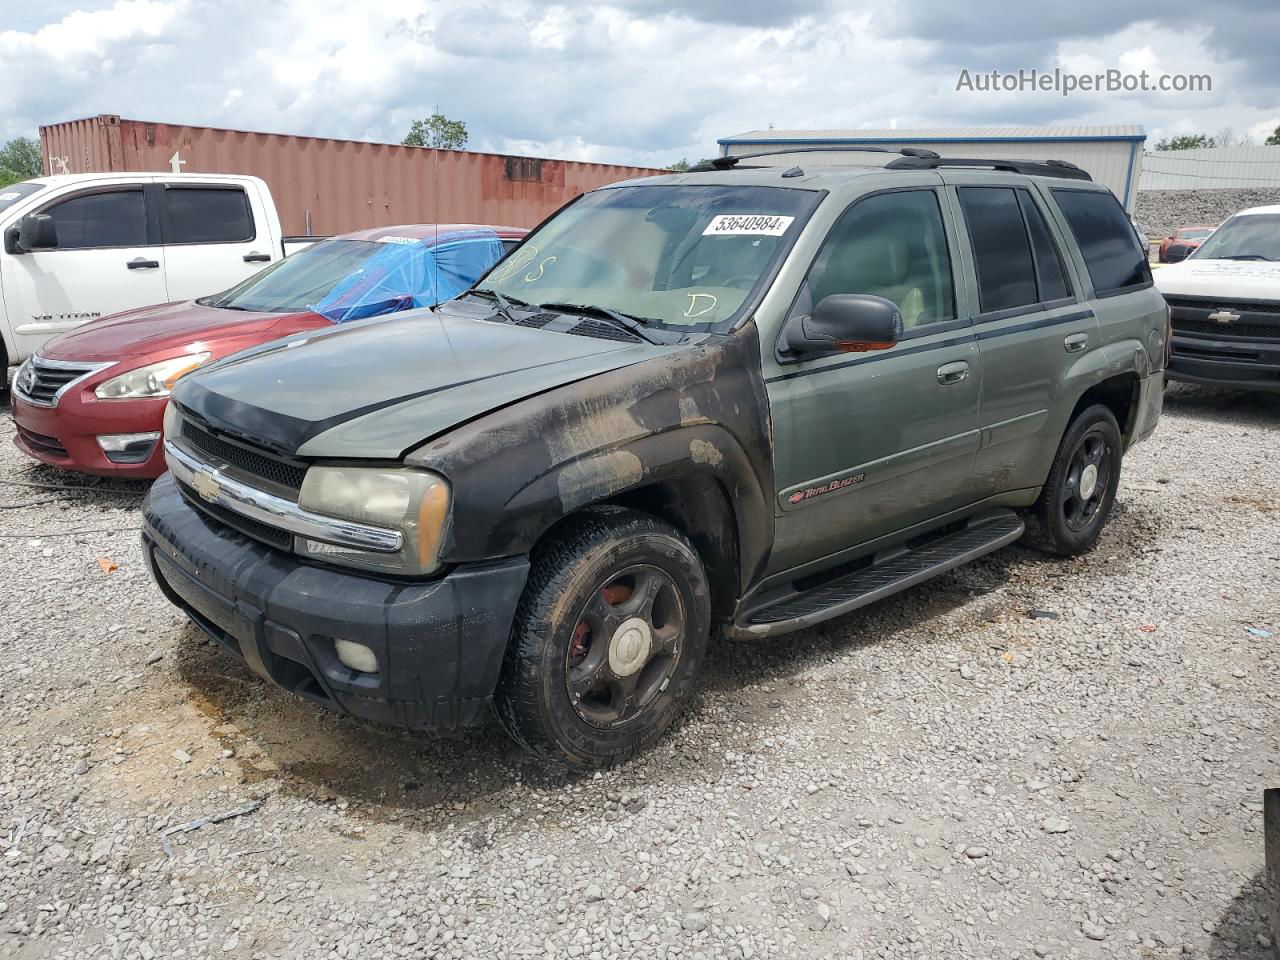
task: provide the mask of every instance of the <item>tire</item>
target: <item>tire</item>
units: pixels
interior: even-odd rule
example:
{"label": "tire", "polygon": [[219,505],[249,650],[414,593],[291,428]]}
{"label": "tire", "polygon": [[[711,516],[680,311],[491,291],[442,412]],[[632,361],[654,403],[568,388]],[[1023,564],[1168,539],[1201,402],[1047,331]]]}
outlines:
{"label": "tire", "polygon": [[609,507],[586,510],[534,551],[530,576],[518,607],[495,698],[495,713],[510,736],[534,754],[579,769],[604,767],[627,760],[659,739],[682,710],[705,652],[710,624],[710,593],[703,563],[686,537],[668,524],[639,512]]}
{"label": "tire", "polygon": [[[1112,511],[1120,477],[1123,443],[1116,417],[1107,406],[1098,404],[1086,408],[1072,421],[1063,437],[1048,477],[1037,501],[1026,517],[1025,543],[1039,550],[1061,556],[1077,556],[1094,546]],[[1094,469],[1091,477],[1086,469],[1091,463]]]}

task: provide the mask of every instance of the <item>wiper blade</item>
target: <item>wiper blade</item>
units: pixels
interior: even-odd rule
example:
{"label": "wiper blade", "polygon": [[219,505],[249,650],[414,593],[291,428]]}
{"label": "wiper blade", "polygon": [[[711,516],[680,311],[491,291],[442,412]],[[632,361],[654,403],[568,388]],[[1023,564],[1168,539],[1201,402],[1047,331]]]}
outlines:
{"label": "wiper blade", "polygon": [[466,292],[471,295],[491,298],[500,304],[505,305],[507,309],[511,305],[533,309],[540,309],[539,305],[514,297],[502,294],[495,290],[484,288],[477,288]]}
{"label": "wiper blade", "polygon": [[1235,255],[1223,256],[1218,259],[1238,260],[1263,261],[1271,262],[1274,259],[1262,255],[1254,254],[1237,254]]}
{"label": "wiper blade", "polygon": [[553,302],[540,305],[541,309],[551,310],[559,312],[572,312],[599,317],[610,321],[648,343],[659,344],[663,342],[646,329],[643,319],[604,306],[569,303],[559,303]]}

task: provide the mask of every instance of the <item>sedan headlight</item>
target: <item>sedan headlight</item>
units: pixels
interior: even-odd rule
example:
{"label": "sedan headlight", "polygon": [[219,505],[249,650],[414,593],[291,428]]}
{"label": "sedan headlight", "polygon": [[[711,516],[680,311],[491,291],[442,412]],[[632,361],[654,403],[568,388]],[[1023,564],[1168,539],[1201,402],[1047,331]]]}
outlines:
{"label": "sedan headlight", "polygon": [[304,537],[296,537],[295,548],[299,554],[336,563],[407,576],[430,574],[439,567],[439,552],[449,512],[449,491],[447,482],[437,475],[409,468],[338,467],[312,466],[307,472],[299,494],[298,506],[312,513],[400,531],[405,543],[398,553],[382,553],[335,545]]}
{"label": "sedan headlight", "polygon": [[148,398],[168,396],[177,380],[205,363],[212,356],[208,351],[173,358],[137,368],[107,380],[96,388],[95,394],[100,399]]}

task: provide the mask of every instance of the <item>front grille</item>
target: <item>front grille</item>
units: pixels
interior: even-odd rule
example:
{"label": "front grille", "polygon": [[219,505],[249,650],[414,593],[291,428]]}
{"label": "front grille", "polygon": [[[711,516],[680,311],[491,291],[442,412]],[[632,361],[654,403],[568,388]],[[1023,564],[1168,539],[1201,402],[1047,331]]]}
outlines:
{"label": "front grille", "polygon": [[1167,296],[1166,301],[1171,307],[1213,311],[1224,310],[1239,314],[1254,313],[1280,315],[1280,301],[1249,301],[1245,300],[1227,301],[1207,297]]}
{"label": "front grille", "polygon": [[79,380],[106,366],[106,364],[77,364],[58,361],[48,361],[33,355],[19,372],[13,387],[21,397],[34,404],[45,406],[54,406],[61,392]]}
{"label": "front grille", "polygon": [[69,459],[69,454],[57,438],[47,436],[30,431],[18,424],[17,431],[20,438],[30,447],[37,452],[62,459]]}
{"label": "front grille", "polygon": [[245,516],[203,499],[191,488],[180,482],[175,483],[186,501],[198,510],[222,524],[247,536],[286,551],[292,549],[292,536],[289,532]]}
{"label": "front grille", "polygon": [[1225,324],[1214,321],[1190,319],[1175,317],[1172,322],[1174,332],[1218,338],[1280,339],[1280,325],[1271,326],[1259,324],[1236,322]]}
{"label": "front grille", "polygon": [[214,434],[189,420],[184,419],[181,430],[181,437],[194,448],[250,476],[261,478],[294,491],[300,490],[306,471],[306,466],[264,452],[260,452],[238,441],[230,441]]}

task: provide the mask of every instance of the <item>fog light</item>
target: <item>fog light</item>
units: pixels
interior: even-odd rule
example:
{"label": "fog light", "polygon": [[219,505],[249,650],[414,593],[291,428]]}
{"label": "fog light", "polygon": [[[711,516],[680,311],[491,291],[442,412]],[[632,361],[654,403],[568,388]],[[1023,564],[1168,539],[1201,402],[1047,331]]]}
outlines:
{"label": "fog light", "polygon": [[117,452],[127,452],[132,447],[151,444],[159,438],[160,432],[146,432],[109,435],[99,435],[95,438],[104,453]]}
{"label": "fog light", "polygon": [[354,671],[374,673],[378,672],[378,662],[374,651],[366,645],[342,639],[335,639],[335,650],[341,663]]}
{"label": "fog light", "polygon": [[96,440],[108,460],[118,464],[136,464],[145,462],[153,453],[160,435],[158,431],[154,432],[107,435],[97,435]]}

